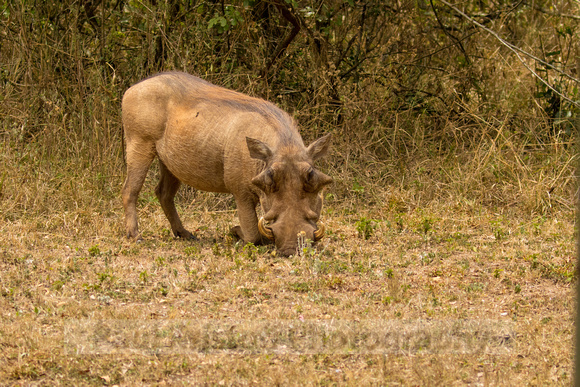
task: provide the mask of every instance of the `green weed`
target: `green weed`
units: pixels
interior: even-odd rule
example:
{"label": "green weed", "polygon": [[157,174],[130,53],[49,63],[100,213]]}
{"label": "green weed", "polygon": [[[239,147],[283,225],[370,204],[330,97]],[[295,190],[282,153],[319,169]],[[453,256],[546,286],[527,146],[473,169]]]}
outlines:
{"label": "green weed", "polygon": [[356,223],[356,229],[360,238],[367,240],[372,237],[377,226],[377,221],[375,220],[363,217],[358,221]]}

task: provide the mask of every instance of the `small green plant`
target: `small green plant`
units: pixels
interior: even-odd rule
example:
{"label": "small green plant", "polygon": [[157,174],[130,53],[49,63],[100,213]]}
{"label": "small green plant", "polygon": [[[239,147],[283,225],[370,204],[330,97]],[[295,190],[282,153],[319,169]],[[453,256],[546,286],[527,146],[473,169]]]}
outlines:
{"label": "small green plant", "polygon": [[501,220],[491,220],[490,223],[492,227],[492,231],[494,236],[497,241],[504,240],[507,235],[507,233],[503,227],[502,224]]}
{"label": "small green plant", "polygon": [[550,316],[546,317],[545,317],[540,320],[540,321],[542,324],[546,324],[550,322],[552,319],[552,317],[548,317]]}
{"label": "small green plant", "polygon": [[533,269],[537,269],[539,265],[538,258],[538,254],[532,254],[531,257],[531,268]]}
{"label": "small green plant", "polygon": [[149,275],[147,271],[145,270],[139,274],[139,279],[145,284],[147,283],[149,279]]}
{"label": "small green plant", "polygon": [[162,283],[159,283],[158,286],[158,290],[161,295],[165,297],[166,296],[169,294],[169,290],[168,290],[166,285]]}
{"label": "small green plant", "polygon": [[186,284],[185,283],[184,289],[187,291],[191,292],[195,292],[204,289],[203,282],[196,276],[192,276]]}
{"label": "small green plant", "polygon": [[546,218],[542,216],[535,219],[534,220],[532,224],[532,228],[534,236],[535,235],[541,235],[542,231],[542,226],[543,228],[545,221],[546,223]]}
{"label": "small green plant", "polygon": [[431,252],[427,253],[424,253],[420,254],[420,256],[421,264],[424,266],[428,265],[433,262],[433,261],[435,258],[435,253]]}
{"label": "small green plant", "polygon": [[4,183],[8,173],[5,171],[3,174],[1,179],[0,180],[0,197],[2,196],[2,192],[4,185]]}
{"label": "small green plant", "polygon": [[13,297],[14,295],[14,288],[12,288],[6,289],[4,288],[0,290],[0,296],[5,297]]}
{"label": "small green plant", "polygon": [[184,248],[184,254],[188,256],[193,256],[198,254],[199,252],[199,248],[196,246],[188,246]]}
{"label": "small green plant", "polygon": [[360,195],[364,194],[365,190],[365,188],[360,184],[359,183],[357,179],[355,179],[353,185],[352,191]]}
{"label": "small green plant", "polygon": [[361,262],[353,262],[351,266],[351,271],[354,273],[364,273],[368,272],[368,268]]}
{"label": "small green plant", "polygon": [[395,217],[395,222],[396,224],[398,233],[403,231],[405,226],[404,223],[404,215],[400,213],[397,213]]}
{"label": "small green plant", "polygon": [[98,272],[96,273],[100,283],[102,284],[104,282],[108,280],[110,280],[112,281],[114,277],[110,274],[105,272]]}
{"label": "small green plant", "polygon": [[99,256],[101,253],[100,249],[98,245],[92,245],[88,250],[90,256],[92,257]]}
{"label": "small green plant", "polygon": [[326,201],[330,202],[331,201],[335,200],[335,195],[331,193],[327,193],[324,197]]}
{"label": "small green plant", "polygon": [[56,280],[52,285],[51,288],[56,291],[60,291],[63,287],[64,286],[64,282],[60,280]]}
{"label": "small green plant", "polygon": [[418,229],[423,235],[427,235],[432,229],[433,227],[434,221],[432,218],[428,217],[424,217],[419,225]]}
{"label": "small green plant", "polygon": [[326,286],[331,289],[336,289],[340,288],[344,286],[344,281],[342,278],[342,277],[335,276],[331,276],[326,282]]}
{"label": "small green plant", "polygon": [[216,242],[215,242],[212,247],[212,252],[214,256],[219,256],[221,253],[220,247],[218,243]]}
{"label": "small green plant", "polygon": [[313,272],[316,274],[328,274],[331,268],[330,264],[328,262],[322,261],[318,259],[315,259],[313,265]]}
{"label": "small green plant", "polygon": [[290,284],[290,289],[296,292],[303,293],[309,292],[312,288],[311,284],[307,282],[298,282]]}
{"label": "small green plant", "polygon": [[243,250],[246,256],[249,261],[255,261],[257,257],[258,249],[253,243],[249,242],[244,246]]}
{"label": "small green plant", "polygon": [[363,217],[357,222],[356,223],[356,229],[360,238],[367,240],[372,237],[377,226],[377,221],[364,217]]}
{"label": "small green plant", "polygon": [[239,289],[242,295],[247,298],[250,298],[254,296],[254,290],[249,288],[243,287]]}
{"label": "small green plant", "polygon": [[474,282],[470,284],[466,287],[467,292],[479,292],[483,290],[484,290],[484,284],[483,284],[479,282]]}

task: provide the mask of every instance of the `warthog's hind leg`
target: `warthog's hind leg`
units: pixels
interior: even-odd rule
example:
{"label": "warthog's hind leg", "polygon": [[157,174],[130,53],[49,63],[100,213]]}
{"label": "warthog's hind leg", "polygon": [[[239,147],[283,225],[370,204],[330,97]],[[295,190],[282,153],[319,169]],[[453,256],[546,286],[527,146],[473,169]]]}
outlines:
{"label": "warthog's hind leg", "polygon": [[173,234],[177,237],[189,239],[196,239],[192,233],[185,229],[180,219],[175,207],[174,198],[180,186],[180,182],[167,168],[160,160],[160,180],[155,190],[156,195],[166,216],[170,223]]}
{"label": "warthog's hind leg", "polygon": [[125,213],[125,222],[127,239],[141,239],[138,229],[138,222],[136,206],[137,199],[150,166],[155,156],[154,144],[127,142],[127,176],[122,191],[122,197]]}

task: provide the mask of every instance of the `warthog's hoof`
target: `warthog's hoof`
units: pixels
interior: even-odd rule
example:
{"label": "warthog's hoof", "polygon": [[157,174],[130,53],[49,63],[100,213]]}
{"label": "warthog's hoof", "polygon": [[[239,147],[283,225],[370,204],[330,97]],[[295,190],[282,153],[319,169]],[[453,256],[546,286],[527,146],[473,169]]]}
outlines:
{"label": "warthog's hoof", "polygon": [[241,226],[235,226],[230,229],[230,234],[236,238],[242,240],[244,239],[243,234],[241,228]]}
{"label": "warthog's hoof", "polygon": [[198,238],[192,233],[184,229],[183,230],[175,231],[174,232],[174,236],[177,238],[185,239],[190,240],[197,240]]}
{"label": "warthog's hoof", "polygon": [[140,233],[131,232],[127,232],[126,234],[126,238],[130,241],[137,242],[139,242],[143,241],[143,238]]}

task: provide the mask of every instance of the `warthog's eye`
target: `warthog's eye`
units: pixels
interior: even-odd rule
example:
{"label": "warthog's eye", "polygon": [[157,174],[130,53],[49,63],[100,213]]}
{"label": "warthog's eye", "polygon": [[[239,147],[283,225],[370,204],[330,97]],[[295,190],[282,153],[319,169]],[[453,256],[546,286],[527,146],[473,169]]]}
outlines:
{"label": "warthog's eye", "polygon": [[325,186],[333,182],[333,179],[321,172],[314,169],[315,168],[310,168],[306,174],[304,185],[304,190],[307,192],[315,193],[321,190]]}
{"label": "warthog's eye", "polygon": [[274,172],[272,169],[268,169],[266,172],[267,176],[267,184],[270,192],[274,192],[277,191],[277,187],[276,182],[274,178]]}
{"label": "warthog's eye", "polygon": [[310,167],[304,172],[303,176],[304,186],[304,190],[308,192],[312,192],[315,188],[313,185],[315,176],[315,172],[314,168]]}
{"label": "warthog's eye", "polygon": [[274,172],[270,167],[252,179],[252,183],[266,193],[276,192],[277,188],[274,178]]}

